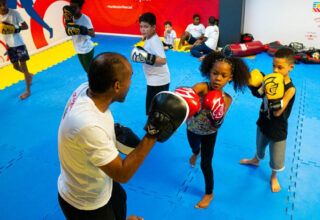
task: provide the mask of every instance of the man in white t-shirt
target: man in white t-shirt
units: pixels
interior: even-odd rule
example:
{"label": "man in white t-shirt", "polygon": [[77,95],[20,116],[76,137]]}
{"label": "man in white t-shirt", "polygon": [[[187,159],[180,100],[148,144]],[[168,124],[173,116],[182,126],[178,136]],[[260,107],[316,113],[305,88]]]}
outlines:
{"label": "man in white t-shirt", "polygon": [[26,89],[25,93],[19,96],[23,100],[30,96],[31,92],[30,87],[31,87],[33,74],[29,72],[26,61],[30,59],[28,53],[27,49],[21,36],[20,33],[21,30],[27,30],[28,26],[26,22],[22,19],[21,15],[15,10],[7,8],[7,0],[0,0],[0,33],[2,37],[2,41],[6,43],[8,55],[11,62],[16,70],[23,73],[25,77]]}
{"label": "man in white t-shirt", "polygon": [[[84,83],[75,90],[69,99],[66,106],[60,123],[58,137],[58,149],[61,171],[58,181],[58,198],[60,206],[67,219],[90,220],[108,219],[113,220],[126,220],[126,214],[126,193],[119,183],[125,183],[130,179],[141,165],[157,140],[167,140],[177,128],[177,118],[181,118],[181,107],[187,108],[187,104],[183,105],[183,99],[172,93],[168,93],[164,96],[159,97],[158,103],[154,104],[153,112],[149,117],[145,129],[147,133],[133,151],[122,160],[116,147],[116,140],[113,117],[109,108],[113,102],[124,102],[131,83],[132,67],[125,57],[116,53],[106,52],[98,55],[93,59],[88,72],[88,83]],[[135,216],[129,216],[127,220],[141,220],[142,218]],[[185,110],[182,118],[186,118],[189,110]],[[173,102],[173,96],[177,102]],[[179,126],[183,123],[181,119]]]}
{"label": "man in white t-shirt", "polygon": [[[184,43],[186,40],[189,44],[194,45],[196,46],[201,44],[201,40],[203,39],[205,31],[205,27],[200,22],[200,16],[197,14],[196,13],[193,17],[193,23],[188,25],[185,31],[182,35],[178,45],[178,49],[182,49],[181,48],[184,44]],[[187,49],[189,49],[188,47]]]}
{"label": "man in white t-shirt", "polygon": [[[94,55],[94,46],[91,37],[96,36],[94,31],[93,26],[89,17],[81,12],[82,7],[84,3],[84,0],[71,0],[70,5],[72,9],[73,19],[71,22],[66,21],[66,28],[67,34],[72,36],[73,45],[75,50],[78,55],[79,60],[85,71],[88,72],[89,66],[92,59]],[[76,29],[78,31],[72,31]]]}
{"label": "man in white t-shirt", "polygon": [[205,31],[205,35],[203,41],[200,45],[192,47],[190,51],[191,54],[196,57],[199,58],[199,61],[203,60],[206,54],[216,50],[217,45],[219,37],[219,29],[217,25],[217,21],[214,16],[211,16],[208,21],[208,26]]}
{"label": "man in white t-shirt", "polygon": [[176,50],[176,33],[172,28],[172,23],[170,21],[166,21],[164,24],[165,29],[164,33],[164,37],[165,41],[163,43],[164,47],[164,51],[165,50],[171,49]]}

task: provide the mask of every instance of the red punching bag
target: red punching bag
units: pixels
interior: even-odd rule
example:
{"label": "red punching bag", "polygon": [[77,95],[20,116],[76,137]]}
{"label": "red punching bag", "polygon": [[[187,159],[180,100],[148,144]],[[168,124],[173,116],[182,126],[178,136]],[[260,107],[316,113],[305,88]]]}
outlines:
{"label": "red punching bag", "polygon": [[226,56],[245,56],[254,55],[263,51],[266,49],[264,45],[259,41],[254,41],[250,42],[242,43],[227,45],[222,49],[222,53]]}

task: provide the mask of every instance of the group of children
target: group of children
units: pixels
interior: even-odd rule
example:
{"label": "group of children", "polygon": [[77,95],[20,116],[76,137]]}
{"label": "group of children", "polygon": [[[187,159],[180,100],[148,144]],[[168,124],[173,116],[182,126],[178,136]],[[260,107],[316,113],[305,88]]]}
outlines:
{"label": "group of children", "polygon": [[187,41],[188,45],[184,49],[185,51],[189,49],[192,56],[199,58],[199,61],[203,60],[206,54],[208,54],[213,51],[216,51],[219,35],[218,20],[213,16],[208,18],[208,25],[206,29],[203,24],[200,23],[200,17],[197,13],[193,17],[193,23],[188,25],[185,31],[182,35],[178,44],[178,48],[176,48],[176,32],[172,28],[172,24],[169,20],[164,23],[165,30],[164,33],[164,40],[163,44],[165,50],[171,49],[175,50],[178,49],[180,50],[185,44]]}
{"label": "group of children", "polygon": [[[283,77],[279,81],[276,77],[270,82],[281,84],[284,80],[284,90],[276,93],[283,93],[278,100],[271,100],[270,94],[279,87],[268,87],[270,77],[267,84],[262,74],[258,76],[249,73],[249,69],[243,61],[239,58],[225,57],[221,52],[215,52],[219,35],[219,29],[217,25],[217,20],[210,16],[206,30],[201,23],[199,15],[193,15],[193,24],[189,24],[178,45],[179,50],[186,41],[190,44],[191,54],[202,59],[201,72],[207,81],[194,84],[192,88],[200,97],[200,102],[213,89],[221,92],[225,105],[223,119],[232,103],[232,97],[223,90],[225,84],[233,82],[234,91],[243,91],[248,85],[252,90],[254,95],[262,99],[259,118],[257,122],[256,147],[256,153],[253,159],[243,159],[239,163],[258,166],[260,160],[264,158],[267,145],[270,145],[271,188],[273,192],[280,191],[280,186],[276,176],[277,172],[284,169],[284,162],[288,123],[287,123],[295,97],[295,89],[288,73],[294,68],[294,55],[291,49],[285,48],[278,50],[273,59],[273,71]],[[132,61],[143,62],[143,71],[147,80],[146,103],[146,114],[149,114],[149,107],[153,97],[160,91],[169,91],[170,75],[164,50],[171,49],[176,49],[176,34],[172,27],[171,21],[165,22],[164,44],[156,33],[156,16],[151,13],[144,13],[139,17],[140,29],[141,33],[145,39],[144,47],[139,50],[140,61],[131,56]],[[218,128],[212,125],[212,120],[208,110],[202,107],[195,115],[187,120],[187,136],[192,152],[190,163],[193,168],[201,151],[201,168],[205,181],[205,193],[201,200],[196,204],[196,208],[206,208],[214,197],[213,192],[214,185],[212,161]],[[26,92],[20,96],[21,100],[27,98],[30,94],[30,88],[33,76],[28,70],[26,62],[29,58],[28,52],[19,32],[29,28],[16,10],[8,9],[6,0],[0,0],[0,31],[8,48],[8,55],[15,69],[25,74]],[[72,38],[74,46],[84,70],[87,72],[94,53],[93,44],[91,39],[95,34],[89,17],[81,13],[81,8],[85,0],[71,0],[70,5],[73,9],[72,18],[67,28]],[[83,30],[79,27],[85,27],[85,34],[73,34],[77,28]],[[259,83],[251,83],[258,78]],[[257,93],[257,87],[261,87],[260,91]]]}
{"label": "group of children", "polygon": [[[25,93],[19,96],[22,100],[30,96],[31,92],[30,88],[32,83],[33,74],[28,71],[27,62],[30,58],[25,44],[19,31],[28,30],[28,26],[19,13],[15,10],[7,8],[7,0],[0,0],[0,33],[4,42],[6,45],[9,58],[15,69],[23,73],[25,77],[26,89]],[[84,0],[71,0],[69,5],[73,8],[72,15],[72,24],[69,26],[72,27],[71,33],[66,30],[68,35],[72,36],[73,45],[81,64],[86,72],[88,71],[89,65],[94,55],[94,47],[90,37],[95,37],[95,33],[90,18],[84,14],[81,13],[81,9],[84,3]],[[77,34],[72,31],[76,28],[82,26],[86,30],[85,34]]]}
{"label": "group of children", "polygon": [[[220,52],[209,51],[210,47],[216,47],[216,42],[201,41],[203,36],[201,34],[195,34],[191,31],[199,29],[199,33],[204,29],[199,23],[199,17],[194,15],[194,24],[189,25],[178,46],[179,49],[186,39],[189,44],[193,44],[191,51],[197,56],[198,51],[203,48],[210,54],[202,56],[201,73],[208,81],[195,84],[191,89],[200,96],[201,103],[206,95],[212,90],[219,90],[222,94],[225,103],[224,118],[232,101],[232,97],[223,90],[224,86],[229,82],[233,82],[234,91],[244,91],[245,87],[249,86],[255,96],[262,99],[259,118],[257,122],[256,147],[256,153],[253,159],[244,159],[240,161],[240,164],[259,166],[259,160],[264,158],[267,145],[270,145],[270,166],[272,170],[271,179],[271,190],[276,193],[281,189],[275,173],[284,169],[285,153],[286,142],[288,125],[287,121],[290,115],[295,95],[295,89],[290,78],[289,73],[294,67],[294,52],[289,48],[283,48],[278,50],[273,59],[273,71],[277,74],[264,77],[263,73],[257,74],[257,70],[250,72],[245,63],[240,58],[226,57]],[[200,111],[192,117],[187,120],[187,137],[193,154],[190,159],[191,167],[195,166],[197,158],[201,151],[201,167],[205,181],[205,194],[195,207],[201,209],[206,208],[214,197],[213,192],[214,184],[213,177],[212,160],[218,128],[212,125],[212,119],[207,109],[201,107]],[[166,58],[161,41],[155,31],[156,23],[156,17],[151,13],[145,13],[139,17],[141,34],[146,38],[144,49],[145,54],[141,54],[144,58],[137,60],[135,55],[131,57],[132,61],[139,62],[144,62],[143,68],[147,82],[147,94],[146,109],[147,115],[150,100],[156,93],[165,90],[169,90],[170,74],[167,67]],[[206,33],[211,33],[206,36],[214,36],[213,39],[218,39],[218,30],[215,26],[215,19],[210,16]],[[155,62],[151,63],[145,61],[153,55]],[[171,25],[165,32],[170,33]],[[279,97],[276,99],[272,98],[273,94]]]}

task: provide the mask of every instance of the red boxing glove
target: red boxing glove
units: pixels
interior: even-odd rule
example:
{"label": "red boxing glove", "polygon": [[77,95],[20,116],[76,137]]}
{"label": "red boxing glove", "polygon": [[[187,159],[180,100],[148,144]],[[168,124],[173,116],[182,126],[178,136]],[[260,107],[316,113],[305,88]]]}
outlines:
{"label": "red boxing glove", "polygon": [[213,126],[217,127],[218,129],[221,125],[224,117],[225,109],[225,105],[223,97],[220,91],[216,90],[214,90],[207,93],[203,100],[203,108],[206,109],[210,110],[210,114],[213,121]]}
{"label": "red boxing glove", "polygon": [[185,87],[180,87],[182,88],[177,88],[174,92],[183,98],[187,103],[189,107],[189,113],[188,118],[190,118],[197,113],[200,109],[201,108],[200,99],[199,95],[191,88]]}

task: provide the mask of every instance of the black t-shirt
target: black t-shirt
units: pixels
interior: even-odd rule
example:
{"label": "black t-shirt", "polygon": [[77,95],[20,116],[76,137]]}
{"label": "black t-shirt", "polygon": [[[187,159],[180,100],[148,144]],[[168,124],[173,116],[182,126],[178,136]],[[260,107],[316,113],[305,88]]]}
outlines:
{"label": "black t-shirt", "polygon": [[[288,124],[287,119],[289,118],[293,104],[295,99],[295,95],[294,95],[289,102],[286,108],[283,112],[279,117],[274,117],[273,112],[269,110],[268,105],[268,101],[266,96],[263,97],[263,101],[260,108],[260,112],[257,124],[260,128],[263,134],[269,139],[273,141],[281,141],[286,139],[287,137]],[[290,88],[294,86],[292,82],[290,82],[284,86],[285,92]]]}

